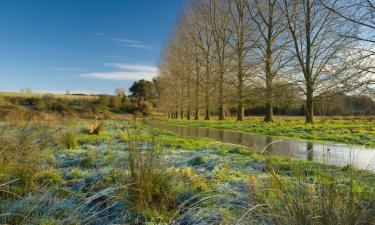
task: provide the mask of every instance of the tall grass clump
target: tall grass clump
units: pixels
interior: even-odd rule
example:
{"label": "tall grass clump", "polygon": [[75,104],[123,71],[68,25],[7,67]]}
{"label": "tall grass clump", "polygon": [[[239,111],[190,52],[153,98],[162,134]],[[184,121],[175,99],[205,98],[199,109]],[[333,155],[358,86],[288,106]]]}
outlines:
{"label": "tall grass clump", "polygon": [[79,146],[77,132],[76,133],[75,129],[66,129],[68,130],[63,131],[59,139],[60,144],[65,148],[73,150],[78,148]]}
{"label": "tall grass clump", "polygon": [[85,126],[83,130],[84,133],[91,134],[99,135],[103,133],[104,131],[104,122],[102,121],[95,121]]}
{"label": "tall grass clump", "polygon": [[321,170],[317,169],[307,169],[300,166],[284,173],[276,170],[269,170],[267,178],[258,178],[250,173],[248,182],[250,191],[255,200],[267,206],[263,208],[263,213],[272,219],[275,224],[305,225],[338,224],[342,225],[375,224],[375,197],[373,185],[373,180],[360,180],[361,178],[366,179],[374,179],[374,176],[368,172],[356,170],[343,171],[337,168],[320,165]]}
{"label": "tall grass clump", "polygon": [[161,148],[156,142],[152,140],[149,142],[140,142],[136,134],[130,134],[128,140],[129,154],[127,162],[128,168],[128,179],[130,184],[129,195],[129,199],[136,213],[151,218],[160,218],[160,220],[165,222],[176,208],[176,197],[177,193],[174,186],[171,173],[167,172],[167,168],[162,157]]}
{"label": "tall grass clump", "polygon": [[7,190],[0,193],[0,198],[7,198],[22,195],[34,190],[37,188],[37,174],[40,168],[40,162],[44,156],[44,150],[49,146],[54,145],[54,136],[53,138],[54,131],[48,125],[40,123],[33,123],[29,122],[21,126],[10,125],[4,128],[0,134],[0,163],[1,167],[0,174],[0,183],[5,183],[9,181],[15,181],[6,186]]}

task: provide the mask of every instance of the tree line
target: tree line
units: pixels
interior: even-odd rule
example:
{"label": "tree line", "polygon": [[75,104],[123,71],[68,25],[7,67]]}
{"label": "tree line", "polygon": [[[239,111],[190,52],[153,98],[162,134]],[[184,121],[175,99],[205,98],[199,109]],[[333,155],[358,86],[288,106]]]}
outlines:
{"label": "tree line", "polygon": [[274,106],[287,99],[297,99],[304,102],[305,123],[314,123],[314,104],[324,96],[335,94],[339,96],[356,94],[373,93],[374,88],[375,26],[375,9],[372,1],[364,0],[347,1],[343,0],[188,0],[176,25],[173,33],[162,54],[160,65],[160,74],[154,81],[157,91],[159,108],[172,118],[183,117],[190,119],[199,119],[202,114],[205,120],[209,120],[214,112],[220,120],[224,120],[227,111],[235,108],[237,120],[244,120],[245,108],[256,98],[262,98],[264,106],[264,121],[273,121]]}

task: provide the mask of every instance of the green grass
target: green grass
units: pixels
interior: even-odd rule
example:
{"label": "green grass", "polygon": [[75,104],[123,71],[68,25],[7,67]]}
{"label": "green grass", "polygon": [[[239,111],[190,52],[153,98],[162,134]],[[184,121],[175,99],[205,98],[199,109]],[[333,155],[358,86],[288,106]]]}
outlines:
{"label": "green grass", "polygon": [[262,121],[262,118],[254,118],[249,118],[244,121],[237,121],[230,119],[223,121],[213,120],[207,121],[201,120],[197,121],[193,120],[160,120],[157,122],[173,125],[178,125],[211,128],[221,129],[251,133],[262,134],[280,137],[286,137],[310,140],[324,141],[328,141],[340,143],[364,145],[369,146],[375,146],[375,119],[358,118],[344,119],[321,118],[316,120],[316,123],[311,125],[305,124],[302,118],[297,119],[295,118],[289,119],[288,117],[282,118],[277,118],[274,122],[268,123]]}
{"label": "green grass", "polygon": [[[374,199],[375,183],[375,174],[367,171],[324,165],[314,162],[292,159],[285,157],[262,155],[243,147],[216,142],[212,139],[180,136],[170,132],[159,130],[138,122],[110,121],[103,121],[103,132],[98,135],[85,133],[83,128],[94,121],[83,120],[73,124],[55,122],[30,124],[0,123],[0,128],[5,131],[0,134],[0,140],[2,145],[0,162],[3,168],[0,172],[0,213],[7,217],[0,217],[0,223],[11,224],[86,224],[97,220],[99,224],[108,224],[114,218],[124,218],[144,224],[183,224],[179,219],[189,213],[204,222],[217,217],[222,219],[220,224],[234,224],[252,207],[248,205],[269,203],[270,208],[263,208],[252,215],[251,211],[243,224],[269,224],[249,221],[255,219],[268,218],[270,212],[280,217],[285,210],[282,197],[288,194],[288,198],[315,212],[320,212],[319,204],[315,204],[310,207],[305,201],[305,196],[315,199],[320,198],[322,193],[317,190],[333,190],[337,187],[348,186],[352,197],[357,203],[370,202]],[[61,127],[76,132],[73,139],[69,137],[67,143],[58,141],[61,133],[56,133]],[[317,192],[305,192],[301,199],[293,198],[306,185]],[[350,209],[350,204],[336,204],[335,209]],[[340,202],[341,195],[336,195],[335,202],[344,203],[349,197]],[[80,144],[74,148],[70,147],[71,139]],[[130,224],[125,220],[113,220],[120,224]],[[288,223],[298,217],[289,217]],[[279,180],[283,181],[281,186],[276,186]],[[45,139],[46,143],[34,142]],[[250,189],[257,186],[253,193]],[[107,221],[107,216],[113,216]],[[191,219],[188,224],[194,224]],[[252,183],[247,182],[252,178]]]}

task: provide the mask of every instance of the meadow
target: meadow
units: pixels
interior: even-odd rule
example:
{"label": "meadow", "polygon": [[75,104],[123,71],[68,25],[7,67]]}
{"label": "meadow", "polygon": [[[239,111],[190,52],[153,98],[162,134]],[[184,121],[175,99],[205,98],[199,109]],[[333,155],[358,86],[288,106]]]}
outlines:
{"label": "meadow", "polygon": [[61,117],[52,117],[48,119],[38,119],[27,121],[9,121],[0,123],[0,162],[2,166],[0,172],[0,224],[183,224],[332,224],[371,224],[375,222],[375,174],[347,166],[342,168],[287,158],[258,154],[247,148],[219,143],[209,139],[178,136],[172,133],[152,128],[138,121],[76,119]]}
{"label": "meadow", "polygon": [[[13,92],[1,92],[0,90],[0,97],[17,97],[30,98],[34,97],[37,98],[41,98],[48,93],[31,93]],[[65,94],[52,94],[53,96],[57,98],[70,99],[89,99],[87,100],[97,99],[98,97],[99,96],[89,95],[83,95]]]}
{"label": "meadow", "polygon": [[263,117],[249,117],[244,121],[236,121],[235,119],[231,118],[224,121],[216,120],[188,120],[184,119],[172,120],[160,120],[157,122],[175,125],[213,128],[252,133],[270,135],[272,136],[321,141],[327,141],[340,143],[364,145],[369,146],[375,146],[375,121],[374,117],[358,117],[352,116],[344,117],[317,117],[315,124],[305,124],[303,117],[283,117],[276,117],[274,122],[263,122]]}

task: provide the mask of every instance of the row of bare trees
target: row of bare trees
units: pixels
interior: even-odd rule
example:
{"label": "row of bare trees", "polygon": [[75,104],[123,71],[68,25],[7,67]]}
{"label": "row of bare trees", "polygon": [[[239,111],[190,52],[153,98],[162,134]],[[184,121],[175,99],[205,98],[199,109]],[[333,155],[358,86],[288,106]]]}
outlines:
{"label": "row of bare trees", "polygon": [[329,92],[342,93],[363,90],[364,87],[371,88],[374,74],[375,12],[372,0],[355,0],[351,1],[341,0],[189,0],[163,53],[160,65],[160,75],[155,79],[160,99],[160,108],[173,118],[182,117],[198,119],[203,108],[204,119],[209,120],[212,111],[216,112],[219,120],[225,120],[226,107],[235,105],[237,109],[237,120],[243,120],[245,105],[249,97],[248,89],[259,90],[258,94],[264,98],[265,110],[265,121],[273,121],[273,107],[278,98],[281,90],[297,93],[305,103],[306,123],[313,123],[314,113],[313,109],[314,101],[319,95]]}

